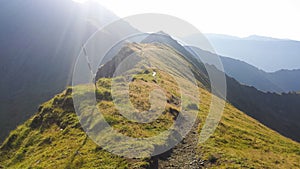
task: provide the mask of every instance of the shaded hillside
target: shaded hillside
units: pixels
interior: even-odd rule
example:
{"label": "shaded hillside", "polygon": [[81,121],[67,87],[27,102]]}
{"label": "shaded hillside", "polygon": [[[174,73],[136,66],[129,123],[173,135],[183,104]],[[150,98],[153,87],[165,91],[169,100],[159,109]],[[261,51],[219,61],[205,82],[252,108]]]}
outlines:
{"label": "shaded hillside", "polygon": [[300,69],[297,69],[293,70],[281,70],[271,73],[268,74],[269,79],[273,82],[277,84],[286,92],[291,91],[296,92],[300,91],[300,82],[297,80],[295,79],[300,79]]}
{"label": "shaded hillside", "polygon": [[223,64],[226,74],[236,79],[242,84],[249,85],[247,86],[252,86],[262,91],[267,92],[275,92],[279,93],[284,92],[290,92],[294,91],[295,92],[300,91],[300,82],[296,79],[300,79],[300,70],[282,70],[271,73],[268,73],[244,62],[226,57],[220,57]]}
{"label": "shaded hillside", "polygon": [[[94,121],[91,130],[97,130],[96,126],[101,125],[102,121],[98,119],[93,119],[92,111],[86,99],[78,108],[83,112],[78,118],[75,113],[72,96],[80,96],[85,99],[90,95],[90,91],[95,89],[93,85],[81,85],[66,90],[41,106],[36,114],[10,134],[0,148],[0,166],[6,168],[151,168],[155,167],[162,168],[168,167],[175,168],[181,167],[192,168],[281,168],[299,168],[300,152],[300,144],[282,136],[266,127],[229,104],[225,107],[223,116],[213,136],[203,144],[197,145],[197,138],[208,112],[211,101],[211,94],[203,88],[199,88],[200,101],[198,106],[190,106],[190,113],[196,113],[200,108],[199,118],[191,133],[177,146],[166,154],[152,158],[138,159],[129,159],[111,154],[96,144],[85,134],[81,125],[78,120],[84,117]],[[138,110],[149,110],[149,93],[158,86],[164,89],[167,101],[162,114],[154,121],[150,123],[137,123],[129,120],[122,116],[112,101],[112,84],[119,86],[124,86],[124,79],[118,76],[112,79],[108,78],[100,78],[97,82],[96,96],[98,108],[104,116],[106,121],[117,131],[125,135],[137,138],[144,137],[151,137],[168,129],[181,112],[179,106],[182,101],[178,95],[180,90],[190,90],[190,88],[181,88],[168,73],[159,70],[146,64],[146,70],[138,71],[140,66],[144,65],[143,60],[136,60],[138,64],[134,64],[138,73],[134,77],[129,86],[129,94],[132,105]],[[166,51],[171,59],[184,59],[169,47],[156,44],[132,44],[127,46],[122,50],[135,52],[137,58],[146,56],[144,52],[142,56],[139,51],[142,47],[151,49],[149,54],[153,55],[152,51]],[[168,143],[167,140],[161,140],[154,145],[152,151],[158,146],[162,146]],[[120,143],[128,153],[134,153],[127,149],[128,143]],[[186,161],[180,161],[182,156],[187,156]],[[110,140],[111,145],[119,140]],[[183,79],[179,82],[184,83],[187,79]],[[177,69],[173,71],[176,73],[171,75],[176,76]],[[156,75],[152,76],[155,70]],[[155,53],[159,55],[164,53]],[[184,150],[193,150],[192,152]],[[83,123],[84,126],[89,124]]]}
{"label": "shaded hillside", "polygon": [[[31,116],[39,105],[63,90],[70,82],[73,66],[82,46],[90,35],[96,31],[99,27],[119,18],[98,4],[92,1],[88,3],[76,3],[71,0],[45,0],[41,1],[31,0],[4,0],[0,2],[0,21],[1,25],[0,34],[0,61],[1,65],[0,72],[1,79],[0,84],[0,117],[1,121],[0,126],[0,142],[4,139],[11,130]],[[118,26],[124,30],[128,30],[133,29],[128,25],[124,23]],[[111,34],[108,30],[105,37],[108,39],[119,35],[115,33]]]}
{"label": "shaded hillside", "polygon": [[221,57],[221,60],[223,64],[224,68],[224,70],[228,76],[232,77],[238,81],[242,84],[244,84],[248,86],[252,86],[262,91],[267,92],[267,91],[272,92],[279,92],[277,93],[285,92],[282,87],[278,84],[276,84],[276,82],[269,79],[269,74],[264,71],[257,68],[242,61],[237,60],[226,57]]}
{"label": "shaded hillside", "polygon": [[229,86],[228,84],[227,100],[235,106],[257,120],[269,127],[277,131],[283,135],[298,141],[300,141],[300,136],[299,132],[300,126],[299,121],[300,117],[299,110],[300,99],[300,95],[295,93],[286,94],[264,93],[259,91],[253,87],[249,87],[240,85],[237,81],[231,78],[227,78],[227,82],[231,84]]}

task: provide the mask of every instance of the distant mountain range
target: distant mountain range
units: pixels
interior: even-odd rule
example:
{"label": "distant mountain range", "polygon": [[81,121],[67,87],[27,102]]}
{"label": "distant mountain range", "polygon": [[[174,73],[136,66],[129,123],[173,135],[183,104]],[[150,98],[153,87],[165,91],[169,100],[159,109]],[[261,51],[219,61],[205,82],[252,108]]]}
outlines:
{"label": "distant mountain range", "polygon": [[[242,84],[255,87],[255,88],[265,92],[274,92],[279,93],[286,92],[284,93],[292,92],[296,92],[300,91],[300,81],[297,79],[300,79],[300,69],[290,70],[280,70],[275,72],[269,73],[262,70],[258,68],[243,61],[222,56],[220,56],[221,61],[225,72],[228,76],[232,77]],[[206,55],[210,57],[214,57],[213,54],[206,51],[202,52],[207,54]],[[214,64],[211,62],[207,62],[207,64]]]}
{"label": "distant mountain range", "polygon": [[[278,39],[267,37],[259,36],[255,35],[244,38],[240,38],[232,36],[215,34],[207,34],[205,35],[210,42],[217,54],[228,57],[244,61],[267,72],[274,72],[283,69],[300,69],[300,56],[299,58],[300,50],[300,42],[292,40],[284,39]],[[192,35],[185,38],[191,41],[197,39],[198,35]]]}
{"label": "distant mountain range", "polygon": [[247,85],[252,86],[260,90],[267,92],[275,92],[279,93],[284,92],[296,92],[300,91],[300,81],[297,79],[300,79],[300,69],[290,70],[280,70],[272,73],[268,73],[242,61],[226,57],[221,57],[225,72],[230,76],[234,78],[243,84]]}

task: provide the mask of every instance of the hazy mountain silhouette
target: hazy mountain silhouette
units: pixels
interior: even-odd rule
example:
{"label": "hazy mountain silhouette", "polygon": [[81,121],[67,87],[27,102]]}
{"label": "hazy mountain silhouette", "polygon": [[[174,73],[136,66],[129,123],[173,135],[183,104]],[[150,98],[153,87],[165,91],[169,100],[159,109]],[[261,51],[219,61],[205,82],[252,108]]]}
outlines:
{"label": "hazy mountain silhouette", "polygon": [[[292,40],[284,39],[278,39],[254,35],[246,38],[240,38],[231,36],[214,34],[207,34],[206,37],[210,42],[217,54],[228,57],[244,61],[267,72],[274,72],[283,69],[300,69],[300,56],[299,58],[300,50],[300,42]],[[196,40],[198,35],[192,35],[186,38],[190,40]]]}
{"label": "hazy mountain silhouette", "polygon": [[[50,98],[55,94],[64,90],[70,81],[74,64],[83,44],[92,34],[102,26],[119,18],[104,8],[94,1],[90,1],[87,3],[76,3],[71,0],[45,0],[41,1],[31,0],[4,0],[0,2],[0,21],[1,25],[0,32],[0,61],[1,65],[0,72],[1,80],[0,89],[1,93],[0,100],[0,117],[1,121],[0,126],[0,141],[12,129],[18,124],[31,116],[38,105]],[[122,23],[117,27],[121,30],[135,30],[126,23]],[[114,38],[119,34],[110,34],[108,30],[105,37]]]}
{"label": "hazy mountain silhouette", "polygon": [[[275,92],[279,93],[286,92],[286,93],[291,92],[296,92],[300,91],[300,81],[298,80],[300,77],[300,69],[296,70],[282,70],[270,73],[266,72],[251,65],[243,61],[238,60],[227,57],[219,56],[223,64],[224,70],[228,76],[232,77],[241,83],[248,86],[252,86],[262,91],[267,92]],[[211,62],[207,64],[212,64]]]}

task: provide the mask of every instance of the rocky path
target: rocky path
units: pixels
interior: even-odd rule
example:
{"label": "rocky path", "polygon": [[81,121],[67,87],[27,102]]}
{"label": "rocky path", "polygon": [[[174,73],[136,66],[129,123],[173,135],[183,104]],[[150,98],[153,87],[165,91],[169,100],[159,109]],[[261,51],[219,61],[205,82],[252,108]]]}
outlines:
{"label": "rocky path", "polygon": [[196,169],[203,168],[204,166],[204,162],[205,161],[201,160],[200,155],[197,151],[198,137],[199,137],[198,130],[199,120],[197,120],[194,125],[192,129],[182,141],[176,146],[173,149],[166,153],[157,157],[153,157],[152,161],[153,160],[151,168],[160,169]]}

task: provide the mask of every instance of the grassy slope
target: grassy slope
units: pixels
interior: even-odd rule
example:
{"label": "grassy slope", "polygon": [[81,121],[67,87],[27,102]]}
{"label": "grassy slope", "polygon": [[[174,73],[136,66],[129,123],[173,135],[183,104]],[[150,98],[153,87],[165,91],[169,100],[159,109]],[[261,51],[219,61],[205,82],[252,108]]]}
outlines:
{"label": "grassy slope", "polygon": [[[70,96],[65,96],[66,92],[57,96],[53,99],[43,105],[43,109],[36,115],[11,133],[4,143],[1,148],[0,164],[6,168],[58,168],[81,168],[119,168],[147,166],[149,160],[131,160],[122,158],[109,153],[103,150],[90,140],[84,133],[79,126],[76,115],[65,107],[70,105],[55,105],[53,100],[66,100]],[[242,167],[251,168],[299,168],[300,160],[300,147],[299,143],[294,142],[269,129],[228,104],[227,103],[223,117],[214,135],[205,143],[199,146],[199,155],[201,154],[204,160],[210,161],[209,167],[229,167],[238,168]],[[210,94],[206,91],[201,89],[202,98],[200,118],[203,119],[208,109],[210,101]],[[44,119],[43,124],[34,130],[33,120],[46,110],[49,111]],[[145,128],[141,130],[142,126],[134,126],[144,133],[152,133],[151,128]],[[128,132],[134,127],[130,125],[127,125]]]}
{"label": "grassy slope", "polygon": [[98,147],[93,141],[88,138],[81,128],[77,117],[74,111],[72,102],[67,102],[72,98],[68,90],[63,93],[50,100],[42,105],[39,112],[24,124],[15,129],[6,140],[1,147],[0,156],[0,164],[6,168],[128,168],[132,168],[136,166],[145,165],[139,161],[128,160],[117,156],[107,152]]}
{"label": "grassy slope", "polygon": [[[0,148],[0,166],[7,168],[133,168],[148,167],[150,159],[126,159],[112,154],[104,150],[98,146],[90,139],[86,135],[81,128],[74,110],[71,94],[71,88],[67,90],[44,104],[40,107],[38,113],[11,133]],[[227,104],[221,121],[216,131],[208,141],[198,147],[198,152],[200,157],[205,160],[206,167],[225,168],[300,168],[300,144],[284,137],[266,127],[238,110],[229,104]],[[131,85],[130,99],[137,109],[142,110],[148,109],[149,105],[146,93],[153,89],[158,84],[165,87],[167,99],[173,98],[174,102],[170,101],[166,106],[165,112],[158,121],[153,122],[151,125],[147,124],[143,125],[131,122],[122,117],[114,107],[112,103],[109,89],[111,80],[109,79],[101,79],[98,83],[101,87],[98,88],[97,92],[99,108],[101,109],[106,119],[115,129],[124,134],[134,137],[147,137],[152,136],[168,128],[172,122],[174,115],[169,110],[178,110],[178,105],[175,103],[178,96],[177,90],[178,86],[171,78],[162,72],[157,71],[157,75],[158,79],[153,80],[152,74],[151,70],[137,75]],[[207,114],[211,97],[210,93],[203,89],[200,89],[201,95],[201,100],[199,117],[203,121]],[[89,94],[83,91],[90,86],[78,86],[79,89],[77,94],[84,95]],[[142,93],[144,94],[142,98],[137,96]]]}
{"label": "grassy slope", "polygon": [[[209,140],[200,146],[200,152],[204,155],[205,159],[212,162],[211,167],[220,168],[300,168],[300,144],[289,139],[268,128],[257,121],[246,115],[231,105],[227,104],[224,111],[223,116],[218,126],[216,131]],[[207,112],[209,99],[202,99],[203,102],[201,112]],[[202,91],[203,98],[207,98],[210,95],[207,91]],[[202,115],[201,120],[205,117]],[[217,159],[215,163],[215,159]]]}

